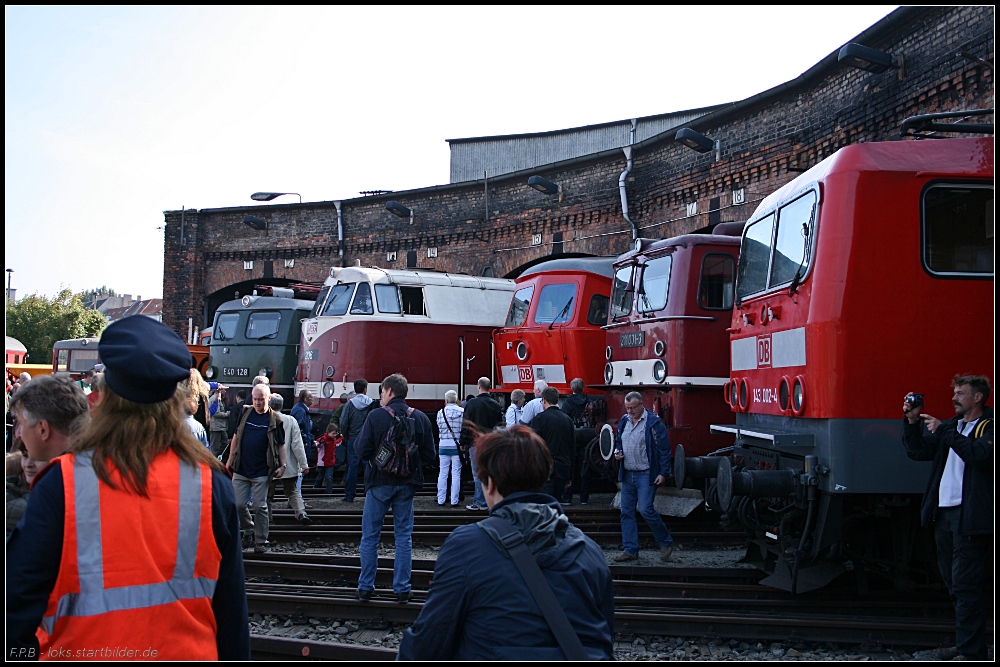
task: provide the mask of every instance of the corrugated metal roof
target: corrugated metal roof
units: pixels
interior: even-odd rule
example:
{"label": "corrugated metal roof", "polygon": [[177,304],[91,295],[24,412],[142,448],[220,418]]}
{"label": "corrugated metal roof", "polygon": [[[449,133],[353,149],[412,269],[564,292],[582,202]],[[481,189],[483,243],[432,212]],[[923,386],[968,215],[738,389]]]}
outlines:
{"label": "corrugated metal roof", "polygon": [[[485,170],[493,177],[554,163],[629,145],[630,141],[631,120],[624,120],[607,123],[540,133],[485,137],[448,140],[451,152],[450,183],[457,183],[482,179]],[[635,143],[639,142],[690,122],[720,107],[715,106],[705,108],[640,118],[636,119]]]}

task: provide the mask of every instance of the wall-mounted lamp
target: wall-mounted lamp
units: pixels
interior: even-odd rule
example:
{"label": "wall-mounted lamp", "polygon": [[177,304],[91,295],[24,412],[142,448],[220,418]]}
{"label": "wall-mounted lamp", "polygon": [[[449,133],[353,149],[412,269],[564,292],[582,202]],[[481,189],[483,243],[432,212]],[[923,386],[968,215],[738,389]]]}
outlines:
{"label": "wall-mounted lamp", "polygon": [[558,201],[563,202],[563,193],[562,186],[540,176],[534,175],[527,180],[527,185],[546,195],[558,195]]}
{"label": "wall-mounted lamp", "polygon": [[294,195],[299,197],[299,203],[302,203],[302,199],[300,193],[282,192],[256,192],[251,195],[251,199],[255,201],[270,201],[284,195]]}
{"label": "wall-mounted lamp", "polygon": [[245,215],[243,218],[243,223],[256,230],[266,231],[268,227],[265,221],[255,216],[249,215]]}
{"label": "wall-mounted lamp", "polygon": [[410,225],[412,224],[414,215],[413,210],[403,205],[396,201],[388,201],[385,206],[386,210],[400,218],[409,218]]}
{"label": "wall-mounted lamp", "polygon": [[856,43],[848,43],[840,49],[838,56],[838,62],[842,62],[847,65],[873,73],[882,73],[891,68],[899,69],[901,79],[903,75],[903,55],[899,54],[897,64],[891,54],[864,46]]}
{"label": "wall-mounted lamp", "polygon": [[700,153],[707,153],[715,150],[715,160],[718,160],[720,156],[721,144],[720,140],[714,140],[689,128],[681,128],[675,135],[675,140],[685,146]]}

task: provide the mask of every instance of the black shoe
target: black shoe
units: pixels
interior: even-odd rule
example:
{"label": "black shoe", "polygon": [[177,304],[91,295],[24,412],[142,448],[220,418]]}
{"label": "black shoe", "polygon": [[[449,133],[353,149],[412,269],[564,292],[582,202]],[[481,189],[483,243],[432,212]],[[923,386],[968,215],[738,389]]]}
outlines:
{"label": "black shoe", "polygon": [[357,592],[357,600],[364,602],[368,602],[372,599],[373,592],[372,590],[358,589]]}
{"label": "black shoe", "polygon": [[340,501],[343,502],[347,503],[351,503],[355,500],[352,498],[340,498]]}
{"label": "black shoe", "polygon": [[301,525],[305,526],[312,525],[312,520],[305,514],[301,514],[297,519]]}
{"label": "black shoe", "polygon": [[409,601],[411,596],[410,592],[405,592],[396,594],[396,599],[397,603],[402,604],[407,604]]}

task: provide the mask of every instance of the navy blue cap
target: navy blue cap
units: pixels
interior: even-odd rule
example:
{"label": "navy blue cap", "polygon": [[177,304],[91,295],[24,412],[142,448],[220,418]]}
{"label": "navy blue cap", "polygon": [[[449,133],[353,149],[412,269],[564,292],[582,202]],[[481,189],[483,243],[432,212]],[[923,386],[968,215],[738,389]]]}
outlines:
{"label": "navy blue cap", "polygon": [[191,355],[182,339],[166,325],[144,315],[133,315],[116,321],[108,325],[101,336],[98,349],[101,360],[105,367],[104,380],[113,391],[123,398],[137,403],[148,404],[164,401],[172,397],[177,387],[177,383],[190,376]]}

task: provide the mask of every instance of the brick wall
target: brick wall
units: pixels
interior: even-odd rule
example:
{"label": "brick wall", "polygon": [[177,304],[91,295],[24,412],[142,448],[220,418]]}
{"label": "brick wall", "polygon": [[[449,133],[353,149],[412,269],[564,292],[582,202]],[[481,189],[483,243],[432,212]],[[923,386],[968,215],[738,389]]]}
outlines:
{"label": "brick wall", "polygon": [[[717,112],[691,125],[701,133],[721,141],[720,159],[693,151],[667,138],[637,146],[627,185],[630,215],[644,237],[662,238],[704,229],[714,222],[747,219],[757,201],[846,144],[889,140],[905,118],[922,113],[994,107],[993,70],[960,55],[960,51],[993,60],[993,7],[944,7],[900,9],[865,45],[904,57],[904,77],[893,70],[877,75],[826,61],[776,93],[762,93],[735,110]],[[632,234],[622,215],[618,181],[627,163],[622,151],[535,171],[563,187],[563,201],[528,188],[524,173],[489,181],[489,212],[486,208],[483,183],[441,186],[342,201],[346,262],[405,269],[408,251],[416,251],[416,267],[480,275],[487,266],[499,277],[560,247],[563,253],[617,254],[627,250]],[[337,210],[333,202],[310,203],[187,211],[183,213],[185,243],[181,243],[181,211],[165,212],[164,322],[185,333],[189,316],[202,326],[214,307],[254,281],[323,281],[330,267],[339,264]],[[384,210],[388,200],[396,200],[415,211],[413,224]],[[245,214],[257,215],[269,224],[266,234],[241,223]],[[744,205],[733,205],[732,193],[741,187],[747,196]],[[540,234],[544,245],[532,247],[532,236]],[[698,213],[689,217],[687,206],[695,201]],[[437,258],[428,258],[428,248],[437,248]]]}

